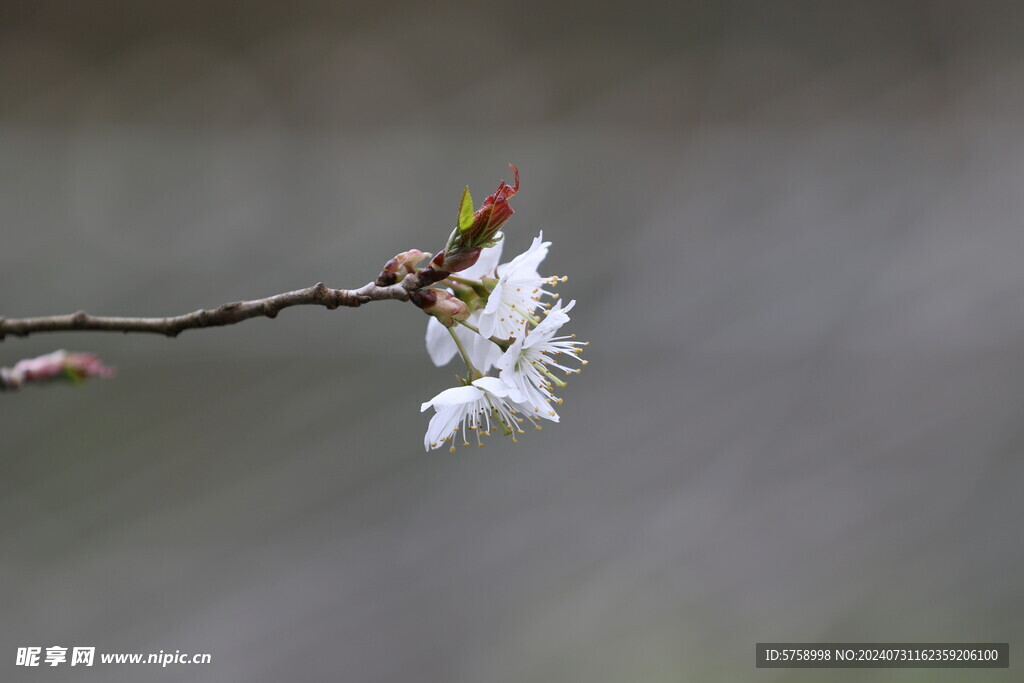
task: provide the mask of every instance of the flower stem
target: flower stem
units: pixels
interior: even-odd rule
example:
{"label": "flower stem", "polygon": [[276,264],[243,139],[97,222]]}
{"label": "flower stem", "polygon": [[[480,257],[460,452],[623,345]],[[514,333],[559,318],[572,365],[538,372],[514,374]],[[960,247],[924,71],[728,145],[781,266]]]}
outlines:
{"label": "flower stem", "polygon": [[483,376],[473,365],[469,356],[462,343],[455,332],[454,327],[447,328],[453,339],[465,363],[470,376],[470,382]]}
{"label": "flower stem", "polygon": [[[507,351],[511,343],[509,339],[501,339],[495,336],[490,336],[489,340],[499,346],[503,351]],[[457,321],[461,324],[475,333],[479,335],[481,334],[479,330],[476,326],[465,321]]]}
{"label": "flower stem", "polygon": [[479,329],[474,325],[463,320],[459,320],[458,322],[475,333],[479,335],[480,333]]}
{"label": "flower stem", "polygon": [[478,280],[474,280],[457,276],[450,274],[447,279],[457,283],[473,287],[473,286],[481,284]]}

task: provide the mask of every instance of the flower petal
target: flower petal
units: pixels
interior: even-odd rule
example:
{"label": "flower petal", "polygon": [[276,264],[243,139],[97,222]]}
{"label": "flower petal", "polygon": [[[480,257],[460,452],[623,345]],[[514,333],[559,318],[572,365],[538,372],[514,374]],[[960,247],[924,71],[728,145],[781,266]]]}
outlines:
{"label": "flower petal", "polygon": [[446,365],[457,354],[457,346],[446,328],[435,318],[431,317],[428,321],[425,340],[428,353],[433,363],[439,367]]}
{"label": "flower petal", "polygon": [[557,413],[552,407],[546,395],[537,387],[524,374],[503,370],[499,376],[510,386],[515,387],[522,397],[517,403],[517,407],[524,415],[533,419],[541,418],[554,422],[559,422],[559,417]]}
{"label": "flower petal", "polygon": [[496,344],[464,327],[460,327],[457,333],[467,351],[474,366],[483,373],[487,373],[501,355],[501,349]]}
{"label": "flower petal", "polygon": [[507,389],[506,385],[496,378],[491,376],[486,376],[473,381],[472,385],[480,389],[496,395],[496,396],[503,397],[507,396]]}
{"label": "flower petal", "polygon": [[573,300],[563,308],[560,299],[548,312],[541,322],[526,336],[525,347],[532,348],[551,339],[565,323],[571,319],[566,312],[572,309],[577,301]]}
{"label": "flower petal", "polygon": [[524,397],[518,388],[507,383],[496,377],[487,376],[478,379],[473,382],[473,386],[477,387],[499,398],[508,398],[517,403],[523,401]]}
{"label": "flower petal", "polygon": [[520,273],[527,278],[531,274],[536,276],[541,262],[546,258],[551,242],[543,242],[543,232],[541,231],[538,237],[534,239],[529,248],[524,252],[515,257],[511,262],[498,267],[498,277],[520,277]]}
{"label": "flower petal", "polygon": [[454,405],[442,407],[430,420],[424,439],[425,451],[440,447],[443,442],[442,440],[452,434],[465,417],[466,411],[466,405]]}
{"label": "flower petal", "polygon": [[437,410],[443,407],[465,404],[480,399],[483,395],[483,391],[479,388],[472,386],[463,386],[446,389],[430,400],[421,405],[421,412],[432,406]]}
{"label": "flower petal", "polygon": [[493,336],[502,302],[502,298],[504,293],[504,280],[499,280],[490,294],[486,305],[480,317],[478,328],[482,336],[486,338]]}
{"label": "flower petal", "polygon": [[[511,372],[520,356],[525,341],[521,338],[513,342],[509,347],[494,364],[502,373],[506,372]],[[527,334],[527,339],[530,337]]]}

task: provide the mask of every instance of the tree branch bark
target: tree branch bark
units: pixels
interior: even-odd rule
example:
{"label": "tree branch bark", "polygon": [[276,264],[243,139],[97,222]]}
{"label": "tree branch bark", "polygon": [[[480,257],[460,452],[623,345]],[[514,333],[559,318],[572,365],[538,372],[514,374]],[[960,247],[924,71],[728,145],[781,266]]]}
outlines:
{"label": "tree branch bark", "polygon": [[228,303],[213,309],[202,309],[186,314],[169,317],[115,317],[95,316],[81,311],[71,314],[29,318],[0,318],[0,342],[8,335],[23,337],[37,333],[49,332],[94,331],[154,333],[173,338],[185,330],[230,325],[255,317],[275,318],[282,309],[302,305],[316,305],[334,309],[340,306],[357,307],[372,301],[393,300],[408,301],[410,292],[430,283],[416,274],[409,274],[399,283],[387,286],[370,283],[354,290],[328,288],[322,282],[310,287],[254,300]]}

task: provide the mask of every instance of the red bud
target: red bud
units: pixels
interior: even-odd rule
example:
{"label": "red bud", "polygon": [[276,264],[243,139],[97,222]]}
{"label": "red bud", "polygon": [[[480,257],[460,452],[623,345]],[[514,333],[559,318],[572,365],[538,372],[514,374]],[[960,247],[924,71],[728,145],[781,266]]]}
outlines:
{"label": "red bud", "polygon": [[491,239],[504,223],[513,215],[514,211],[507,201],[518,192],[520,187],[520,182],[518,168],[511,164],[510,165],[514,172],[514,186],[509,186],[502,180],[496,191],[484,199],[480,208],[475,212],[473,222],[466,232],[467,243],[474,244],[480,244]]}

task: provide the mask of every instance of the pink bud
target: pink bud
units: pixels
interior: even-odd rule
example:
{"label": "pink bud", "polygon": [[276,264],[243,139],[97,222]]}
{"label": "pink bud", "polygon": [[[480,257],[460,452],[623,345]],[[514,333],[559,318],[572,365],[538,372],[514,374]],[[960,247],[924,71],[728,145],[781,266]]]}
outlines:
{"label": "pink bud", "polygon": [[438,289],[428,288],[414,291],[410,293],[410,299],[427,314],[433,316],[446,327],[453,327],[457,322],[466,320],[471,312],[465,303],[447,291]]}
{"label": "pink bud", "polygon": [[412,249],[398,254],[387,262],[378,277],[376,283],[379,286],[387,286],[395,283],[406,275],[416,272],[415,265],[430,255],[417,249]]}
{"label": "pink bud", "polygon": [[62,378],[68,378],[77,381],[93,377],[113,377],[114,369],[104,365],[96,354],[88,353],[70,353],[63,350],[58,350],[46,355],[20,361],[9,370],[4,370],[5,378],[8,384],[18,387],[27,382],[40,382]]}

